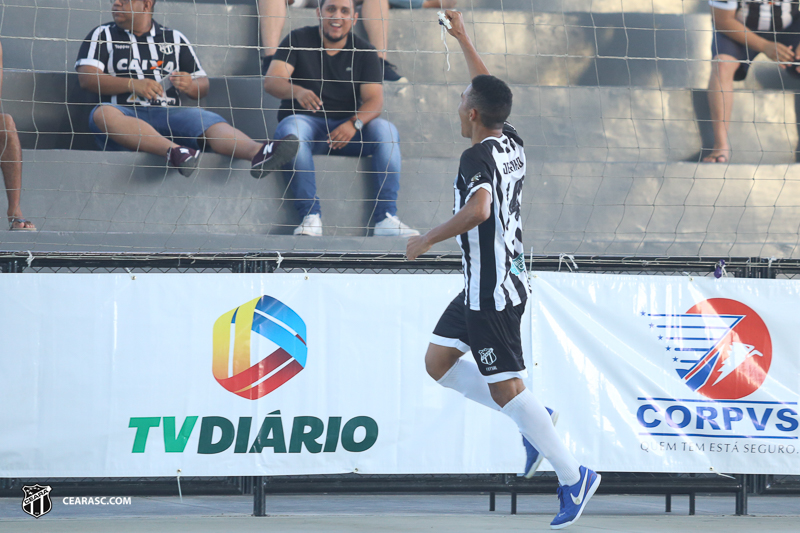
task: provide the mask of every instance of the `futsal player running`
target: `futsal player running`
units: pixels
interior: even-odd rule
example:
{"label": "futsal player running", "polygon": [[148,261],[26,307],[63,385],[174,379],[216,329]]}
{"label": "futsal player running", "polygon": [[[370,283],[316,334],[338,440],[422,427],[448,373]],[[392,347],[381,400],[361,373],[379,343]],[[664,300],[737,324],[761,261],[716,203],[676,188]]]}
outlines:
{"label": "futsal player running", "polygon": [[[466,58],[472,82],[462,94],[458,110],[462,136],[471,139],[472,146],[463,152],[455,184],[454,217],[423,235],[409,237],[406,256],[412,261],[426,252],[436,243],[455,237],[462,251],[465,288],[447,307],[435,328],[425,359],[427,371],[441,385],[456,390],[469,399],[506,414],[518,425],[528,451],[526,474],[531,476],[543,456],[550,461],[559,479],[560,511],[550,524],[553,529],[561,529],[577,521],[601,480],[601,476],[577,462],[556,433],[550,412],[524,385],[522,379],[527,376],[522,354],[520,324],[527,299],[528,283],[524,262],[520,210],[526,162],[522,141],[514,128],[506,122],[512,107],[512,92],[503,81],[490,75],[466,32],[460,11],[447,11],[446,16],[453,27],[447,31],[457,39]],[[477,364],[460,358],[470,350]]]}

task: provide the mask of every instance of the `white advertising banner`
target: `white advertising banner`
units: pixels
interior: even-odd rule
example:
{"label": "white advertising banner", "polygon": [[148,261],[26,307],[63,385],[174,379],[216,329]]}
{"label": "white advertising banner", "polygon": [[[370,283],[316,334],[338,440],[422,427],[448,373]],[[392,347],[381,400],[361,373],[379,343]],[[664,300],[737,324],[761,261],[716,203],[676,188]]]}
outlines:
{"label": "white advertising banner", "polygon": [[535,273],[532,277],[531,317],[534,361],[533,387],[547,404],[562,412],[558,428],[579,461],[599,470],[660,472],[800,474],[800,453],[798,423],[798,394],[800,390],[800,322],[797,317],[800,306],[800,283],[786,280],[693,278],[688,276],[633,276],[563,273]]}
{"label": "white advertising banner", "polygon": [[1,276],[0,349],[0,426],[0,477],[143,476],[206,475],[266,475],[336,473],[470,473],[517,472],[525,462],[516,425],[501,414],[465,400],[457,393],[440,386],[425,373],[424,356],[433,328],[445,307],[461,290],[464,279],[460,275],[206,274],[98,274],[5,274]]}
{"label": "white advertising banner", "polygon": [[[509,473],[521,470],[525,455],[513,421],[436,384],[424,371],[424,355],[435,321],[464,284],[461,275],[227,274],[5,274],[0,277],[0,392],[0,425],[0,477],[172,476],[263,475],[342,473]],[[581,462],[601,471],[781,473],[800,474],[798,416],[800,369],[795,312],[800,302],[800,284],[792,281],[536,273],[531,276],[532,296],[521,328],[531,389],[548,405],[560,411],[558,431]]]}

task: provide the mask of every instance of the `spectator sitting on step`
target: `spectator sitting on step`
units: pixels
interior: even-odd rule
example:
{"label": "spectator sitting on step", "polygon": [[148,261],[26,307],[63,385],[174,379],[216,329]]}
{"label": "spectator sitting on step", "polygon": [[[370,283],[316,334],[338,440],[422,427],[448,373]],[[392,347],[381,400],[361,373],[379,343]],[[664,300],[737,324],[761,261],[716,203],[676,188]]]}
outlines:
{"label": "spectator sitting on step", "polygon": [[264,80],[264,90],[282,101],[278,115],[279,122],[264,170],[285,169],[294,198],[294,204],[303,221],[293,234],[322,236],[320,203],[316,193],[313,154],[326,154],[350,156],[371,156],[371,176],[377,198],[373,214],[375,236],[409,236],[420,234],[403,223],[395,216],[401,166],[399,136],[395,125],[379,117],[383,106],[383,88],[379,57],[371,45],[353,34],[352,28],[357,18],[352,0],[324,0],[318,10],[319,24],[294,30],[281,42]]}
{"label": "spectator sitting on step", "polygon": [[[8,200],[8,207],[7,214],[10,230],[23,230],[36,231],[35,225],[23,217],[20,205],[22,164],[22,151],[14,120],[10,115],[0,112],[0,168],[2,172]],[[0,96],[2,92],[2,72],[3,68],[2,47],[0,43]]]}
{"label": "spectator sitting on step", "polygon": [[76,66],[81,88],[99,95],[100,104],[90,114],[89,125],[99,146],[106,150],[123,150],[142,151],[166,157],[167,163],[188,177],[196,168],[202,148],[206,143],[217,153],[251,161],[251,173],[257,176],[263,157],[262,145],[230,125],[220,116],[196,106],[180,107],[180,96],[196,101],[208,93],[209,81],[190,43],[181,32],[162,26],[153,20],[153,11],[156,0],[112,0],[112,13],[114,21],[97,27],[91,31],[81,46]]}
{"label": "spectator sitting on step", "polygon": [[[384,81],[408,81],[398,73],[396,66],[386,60],[386,52],[388,44],[389,21],[387,15],[389,8],[420,9],[418,8],[451,9],[456,6],[456,0],[356,0],[356,4],[361,6],[361,19],[370,42],[376,49],[381,62],[381,67]],[[280,38],[287,14],[287,4],[293,8],[312,7],[317,8],[320,0],[258,0],[258,8],[262,46],[265,53],[262,59],[262,75],[266,74],[270,63],[280,42]]]}
{"label": "spectator sitting on step", "polygon": [[744,80],[748,72],[750,63],[759,53],[763,53],[793,76],[800,76],[800,19],[800,8],[796,1],[780,1],[768,2],[759,0],[721,1],[711,0],[712,18],[715,30],[712,42],[712,71],[709,83],[708,94],[714,138],[713,150],[702,161],[724,163],[729,161],[731,152],[728,136],[728,129],[731,118],[733,102],[733,82]]}

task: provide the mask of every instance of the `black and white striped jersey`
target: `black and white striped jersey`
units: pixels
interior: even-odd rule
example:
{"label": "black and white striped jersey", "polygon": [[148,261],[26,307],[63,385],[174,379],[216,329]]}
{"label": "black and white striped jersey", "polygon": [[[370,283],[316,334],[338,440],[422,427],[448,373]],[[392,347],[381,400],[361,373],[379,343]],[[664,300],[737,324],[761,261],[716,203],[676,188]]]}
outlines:
{"label": "black and white striped jersey", "polygon": [[526,167],[526,161],[522,141],[513,127],[506,122],[501,137],[490,137],[464,151],[461,157],[459,169],[454,185],[455,193],[454,214],[461,210],[477,190],[484,189],[492,195],[491,214],[487,220],[466,233],[456,237],[463,253],[462,262],[465,279],[466,304],[471,310],[504,309],[509,305],[525,304],[527,297],[527,275],[525,270],[522,238],[521,199]]}
{"label": "black and white striped jersey", "polygon": [[781,31],[787,28],[800,17],[800,2],[796,0],[775,1],[763,0],[736,0],[728,1],[710,0],[709,4],[715,8],[733,11],[737,10],[736,18],[749,29],[755,31]]}
{"label": "black and white striped jersey", "polygon": [[173,71],[189,72],[194,79],[207,76],[187,38],[179,31],[167,28],[153,21],[150,32],[137,36],[112,22],[97,27],[89,33],[81,46],[75,68],[86,65],[95,67],[110,75],[140,79],[150,78],[162,84],[165,89],[164,96],[152,101],[136,97],[129,93],[114,95],[100,95],[100,102],[124,105],[179,105],[179,91],[171,83],[168,78]]}

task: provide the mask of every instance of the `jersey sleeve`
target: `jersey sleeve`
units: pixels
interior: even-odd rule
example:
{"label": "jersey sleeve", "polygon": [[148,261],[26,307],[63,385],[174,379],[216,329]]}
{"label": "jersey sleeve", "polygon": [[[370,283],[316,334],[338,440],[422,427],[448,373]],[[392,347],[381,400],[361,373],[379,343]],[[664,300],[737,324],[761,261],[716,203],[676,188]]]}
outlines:
{"label": "jersey sleeve", "polygon": [[176,41],[179,47],[178,53],[178,69],[182,72],[186,72],[191,74],[193,79],[207,77],[207,73],[203,69],[193,47],[185,35],[174,29],[177,38]]}
{"label": "jersey sleeve", "polygon": [[[483,189],[493,196],[493,183],[491,170],[487,164],[480,156],[477,149],[473,148],[466,151],[462,154],[459,170],[462,178],[466,184],[467,195],[464,201],[466,203],[479,189]],[[478,145],[475,147],[484,148]]]}
{"label": "jersey sleeve", "polygon": [[296,67],[297,58],[297,54],[292,52],[291,47],[293,32],[292,32],[284,38],[281,42],[273,57],[273,60],[282,61]]}
{"label": "jersey sleeve", "polygon": [[76,69],[81,66],[92,66],[97,68],[103,72],[107,72],[107,65],[109,58],[107,35],[105,26],[99,26],[89,33],[81,45],[75,65]]}
{"label": "jersey sleeve", "polygon": [[738,1],[736,0],[731,1],[709,0],[709,5],[714,8],[731,11],[738,9]]}

